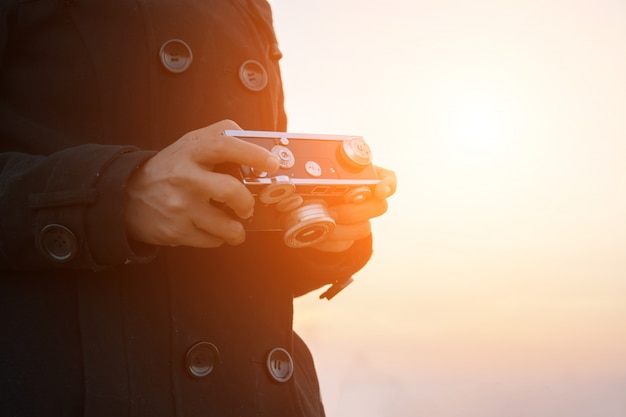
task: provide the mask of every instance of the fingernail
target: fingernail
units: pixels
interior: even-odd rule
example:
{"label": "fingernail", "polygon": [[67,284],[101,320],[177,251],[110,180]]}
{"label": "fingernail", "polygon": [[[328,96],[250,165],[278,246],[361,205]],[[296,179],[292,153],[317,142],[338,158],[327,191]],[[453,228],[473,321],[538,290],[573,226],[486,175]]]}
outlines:
{"label": "fingernail", "polygon": [[243,218],[244,220],[249,219],[253,216],[254,212],[254,207],[252,207],[246,214]]}
{"label": "fingernail", "polygon": [[278,158],[276,156],[272,155],[273,156],[268,157],[267,162],[266,160],[267,164],[268,171],[274,171],[278,169],[280,165]]}
{"label": "fingernail", "polygon": [[245,242],[246,238],[245,232],[235,240],[230,243],[233,246],[239,245]]}
{"label": "fingernail", "polygon": [[384,192],[385,196],[390,196],[391,194],[391,186],[387,185],[384,189]]}

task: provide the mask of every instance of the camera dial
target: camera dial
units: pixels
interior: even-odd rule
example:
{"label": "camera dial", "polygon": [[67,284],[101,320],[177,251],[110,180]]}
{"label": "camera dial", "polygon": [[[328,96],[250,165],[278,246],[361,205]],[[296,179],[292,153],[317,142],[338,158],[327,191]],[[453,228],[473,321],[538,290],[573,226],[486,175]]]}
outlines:
{"label": "camera dial", "polygon": [[295,163],[295,157],[292,151],[288,148],[280,145],[276,145],[270,150],[279,160],[279,164],[281,168],[287,169],[293,167]]}
{"label": "camera dial", "polygon": [[345,194],[344,198],[347,203],[360,203],[368,199],[372,194],[372,192],[370,188],[364,186],[362,187],[357,187],[352,189]]}
{"label": "camera dial", "polygon": [[281,201],[290,196],[295,190],[295,185],[291,183],[289,177],[285,176],[279,176],[271,178],[272,183],[268,185],[260,191],[258,197],[261,202],[265,204],[273,204]]}
{"label": "camera dial", "polygon": [[363,167],[369,165],[372,161],[372,154],[370,149],[366,142],[361,137],[353,137],[343,141],[341,149],[341,153],[348,163],[356,167]]}

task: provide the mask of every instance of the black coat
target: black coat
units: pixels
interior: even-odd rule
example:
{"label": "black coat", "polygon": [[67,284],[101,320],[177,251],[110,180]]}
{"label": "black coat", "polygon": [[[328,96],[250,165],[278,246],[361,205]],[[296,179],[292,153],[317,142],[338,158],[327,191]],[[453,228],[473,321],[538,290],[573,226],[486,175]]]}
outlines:
{"label": "black coat", "polygon": [[333,255],[286,248],[279,233],[249,234],[245,245],[213,249],[161,248],[129,243],[124,231],[124,184],[138,165],[186,132],[229,117],[248,130],[286,130],[286,121],[278,62],[280,55],[272,27],[270,7],[265,0],[1,0],[0,17],[0,414],[10,416],[323,416],[313,364],[306,346],[292,331],[293,297],[346,278],[362,267],[371,254],[371,239],[360,240],[347,252]]}

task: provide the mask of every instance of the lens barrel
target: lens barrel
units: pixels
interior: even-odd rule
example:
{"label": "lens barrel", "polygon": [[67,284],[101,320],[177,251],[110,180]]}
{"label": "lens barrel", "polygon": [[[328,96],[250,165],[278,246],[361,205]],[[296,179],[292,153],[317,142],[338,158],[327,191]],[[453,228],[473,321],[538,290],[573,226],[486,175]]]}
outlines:
{"label": "lens barrel", "polygon": [[301,206],[285,214],[282,219],[282,224],[284,232],[284,240],[287,246],[294,248],[301,248],[313,245],[322,241],[326,238],[328,234],[334,230],[336,225],[334,220],[330,215],[328,211],[326,202],[322,200],[310,200],[304,202]]}

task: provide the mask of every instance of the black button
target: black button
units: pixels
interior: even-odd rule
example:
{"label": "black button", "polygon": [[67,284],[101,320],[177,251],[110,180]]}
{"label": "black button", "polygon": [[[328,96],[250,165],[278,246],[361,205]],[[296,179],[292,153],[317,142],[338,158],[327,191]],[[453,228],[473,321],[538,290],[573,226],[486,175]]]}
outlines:
{"label": "black button", "polygon": [[173,73],[180,73],[185,71],[190,66],[193,57],[191,49],[184,41],[177,39],[172,39],[163,44],[160,50],[160,55],[161,61],[167,70]]}
{"label": "black button", "polygon": [[268,85],[268,77],[267,72],[263,66],[259,62],[252,60],[248,60],[240,66],[239,76],[244,86],[250,90],[255,92],[263,90]]}
{"label": "black button", "polygon": [[285,382],[289,380],[293,374],[294,364],[290,354],[284,348],[275,348],[268,354],[267,363],[266,363],[270,376],[276,381],[281,382]]}
{"label": "black button", "polygon": [[272,43],[272,45],[270,47],[270,56],[276,60],[280,60],[283,56],[282,52],[279,47],[278,44],[279,43]]}
{"label": "black button", "polygon": [[44,227],[40,234],[40,240],[41,246],[47,256],[55,262],[66,262],[75,257],[78,251],[78,244],[75,235],[65,226],[57,224],[51,224]]}
{"label": "black button", "polygon": [[193,376],[197,378],[205,377],[210,374],[216,365],[219,357],[219,352],[216,346],[208,342],[199,342],[189,349],[186,355],[186,363],[187,371]]}

